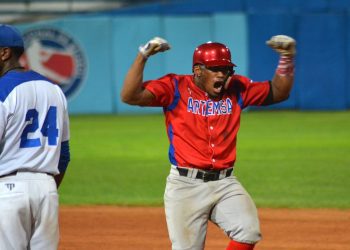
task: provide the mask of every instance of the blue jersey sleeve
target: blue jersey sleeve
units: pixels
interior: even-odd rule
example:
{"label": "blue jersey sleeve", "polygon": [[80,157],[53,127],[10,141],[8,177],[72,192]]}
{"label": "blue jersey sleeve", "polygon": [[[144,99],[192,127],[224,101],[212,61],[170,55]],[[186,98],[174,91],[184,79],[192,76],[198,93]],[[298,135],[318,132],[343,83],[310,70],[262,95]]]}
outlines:
{"label": "blue jersey sleeve", "polygon": [[61,143],[61,148],[60,157],[58,165],[59,172],[61,173],[65,172],[68,166],[68,164],[70,160],[70,154],[69,145],[69,141],[65,141]]}

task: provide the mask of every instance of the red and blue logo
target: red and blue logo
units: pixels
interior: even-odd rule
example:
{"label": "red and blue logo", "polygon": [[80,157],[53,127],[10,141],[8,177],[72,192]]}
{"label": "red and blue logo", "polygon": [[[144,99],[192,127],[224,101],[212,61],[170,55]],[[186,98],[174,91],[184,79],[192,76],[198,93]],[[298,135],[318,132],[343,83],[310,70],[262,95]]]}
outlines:
{"label": "red and blue logo", "polygon": [[25,53],[21,59],[21,63],[24,67],[38,72],[60,86],[68,99],[75,95],[81,87],[86,77],[87,67],[86,58],[82,50],[72,37],[60,30],[55,28],[39,28],[26,31],[23,35],[25,46]]}

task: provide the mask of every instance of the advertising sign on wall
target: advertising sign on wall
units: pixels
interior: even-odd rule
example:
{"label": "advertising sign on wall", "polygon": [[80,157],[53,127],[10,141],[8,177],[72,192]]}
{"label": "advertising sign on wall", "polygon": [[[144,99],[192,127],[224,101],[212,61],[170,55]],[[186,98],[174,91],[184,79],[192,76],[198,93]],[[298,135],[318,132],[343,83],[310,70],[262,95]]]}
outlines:
{"label": "advertising sign on wall", "polygon": [[59,29],[51,27],[49,28],[37,28],[27,30],[23,35],[26,46],[26,51],[21,60],[21,64],[25,67],[36,71],[42,74],[60,86],[65,94],[68,100],[74,96],[78,92],[86,77],[87,65],[86,57],[79,45],[71,36]]}

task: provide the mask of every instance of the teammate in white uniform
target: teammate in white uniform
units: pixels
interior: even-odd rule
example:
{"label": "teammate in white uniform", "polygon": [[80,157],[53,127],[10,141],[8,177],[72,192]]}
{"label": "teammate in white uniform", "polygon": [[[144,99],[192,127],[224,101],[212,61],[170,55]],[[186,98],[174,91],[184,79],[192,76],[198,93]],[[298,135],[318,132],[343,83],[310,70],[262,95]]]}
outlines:
{"label": "teammate in white uniform", "polygon": [[58,215],[59,210],[57,189],[62,180],[70,159],[69,144],[69,122],[66,99],[60,87],[34,71],[26,71],[19,65],[19,58],[24,50],[23,40],[19,32],[12,26],[0,24],[0,250],[8,250],[12,249],[19,250],[25,249],[38,250],[46,250],[57,249],[59,240]]}

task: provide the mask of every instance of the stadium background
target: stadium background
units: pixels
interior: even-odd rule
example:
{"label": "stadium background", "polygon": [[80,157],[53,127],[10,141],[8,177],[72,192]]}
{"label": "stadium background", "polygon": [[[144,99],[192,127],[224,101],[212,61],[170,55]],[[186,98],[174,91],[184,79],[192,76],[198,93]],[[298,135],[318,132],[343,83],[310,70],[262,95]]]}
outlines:
{"label": "stadium background", "polygon": [[70,35],[81,48],[86,57],[87,71],[78,93],[69,98],[70,114],[115,114],[159,112],[159,109],[133,107],[120,103],[119,94],[124,77],[137,52],[138,46],[156,35],[166,38],[172,44],[172,50],[162,55],[152,58],[146,68],[145,79],[157,77],[169,72],[184,73],[191,73],[192,52],[198,44],[208,41],[219,41],[227,44],[231,49],[234,62],[238,65],[237,73],[249,76],[255,80],[271,79],[277,63],[277,56],[264,43],[271,35],[284,34],[292,36],[297,40],[296,73],[296,84],[288,101],[268,108],[270,109],[323,110],[347,110],[350,106],[350,78],[349,74],[350,60],[350,0],[310,0],[304,1],[270,0],[266,1],[252,0],[229,1],[221,0],[214,1],[206,0],[179,1],[164,1],[135,5],[104,11],[65,15],[58,18],[36,22],[20,23],[16,26],[24,32],[34,28],[56,28]]}

